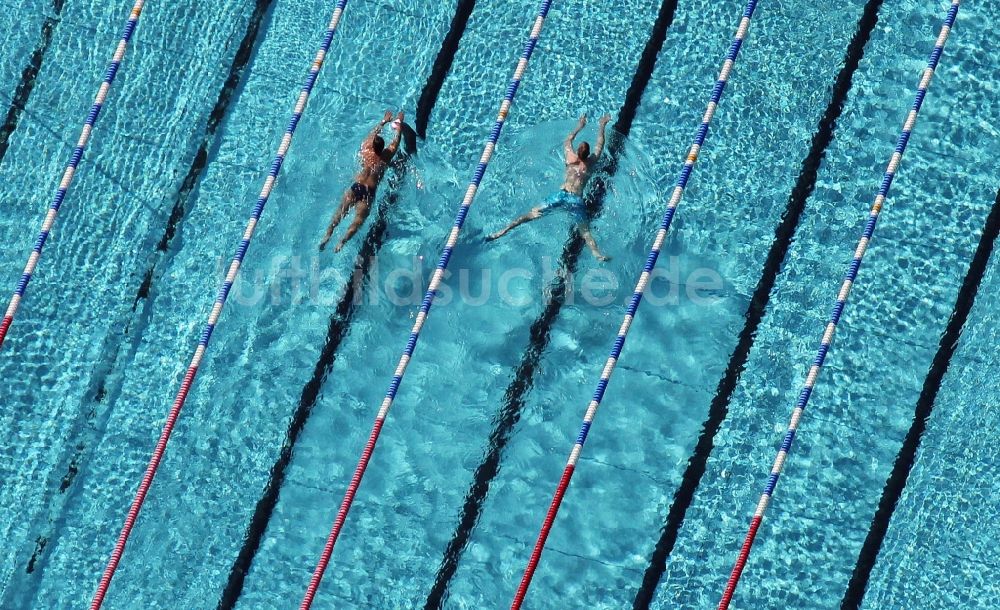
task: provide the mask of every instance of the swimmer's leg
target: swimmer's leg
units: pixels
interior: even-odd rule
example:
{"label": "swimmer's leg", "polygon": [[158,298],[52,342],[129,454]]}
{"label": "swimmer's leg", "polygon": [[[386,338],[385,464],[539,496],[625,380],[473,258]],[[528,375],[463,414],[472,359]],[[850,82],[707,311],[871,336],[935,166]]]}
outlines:
{"label": "swimmer's leg", "polygon": [[600,261],[605,262],[611,260],[609,256],[607,256],[601,252],[591,232],[589,223],[585,222],[581,222],[577,224],[577,230],[595,257]]}
{"label": "swimmer's leg", "polygon": [[503,236],[513,229],[521,225],[538,219],[542,217],[545,206],[540,206],[532,209],[527,213],[517,218],[506,227],[503,229],[490,235],[485,238],[489,241],[495,240]]}
{"label": "swimmer's leg", "polygon": [[356,203],[355,197],[352,190],[346,191],[338,208],[334,214],[323,238],[319,246],[319,250],[323,251],[331,238],[333,232],[345,216]]}
{"label": "swimmer's leg", "polygon": [[355,217],[336,247],[334,252],[339,252],[343,247],[347,241],[353,237],[364,223],[370,213],[371,208],[372,198],[367,198],[357,202],[355,208]]}

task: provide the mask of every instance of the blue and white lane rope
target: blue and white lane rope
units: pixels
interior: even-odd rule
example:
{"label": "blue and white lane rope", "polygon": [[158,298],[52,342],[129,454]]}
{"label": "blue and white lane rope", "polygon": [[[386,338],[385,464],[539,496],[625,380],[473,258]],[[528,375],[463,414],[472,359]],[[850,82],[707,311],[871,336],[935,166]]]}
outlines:
{"label": "blue and white lane rope", "polygon": [[433,275],[404,349],[375,420],[369,437],[361,455],[299,609],[308,610],[311,606],[367,467],[385,421],[403,378],[444,275],[461,230],[492,156],[523,76],[536,46],[552,0],[543,0],[516,68],[507,89],[488,140],[459,209],[450,234]]}
{"label": "blue and white lane rope", "polygon": [[210,342],[211,337],[248,249],[259,220],[270,196],[313,88],[317,79],[348,0],[338,0],[320,47],[313,61],[294,108],[293,114],[280,143],[278,149],[226,276],[222,284],[187,370],[133,501],[118,539],[95,594],[90,609],[97,610],[101,607],[112,578],[120,561],[129,537],[157,470],[172,432]]}
{"label": "blue and white lane rope", "polygon": [[5,313],[0,322],[0,348],[1,348],[36,268],[45,244],[69,189],[111,87],[114,81],[146,0],[137,0],[133,6],[112,59],[108,66],[94,102],[88,114],[78,140],[39,232],[21,277],[18,282]]}
{"label": "blue and white lane rope", "polygon": [[624,345],[633,320],[664,242],[677,207],[681,200],[702,146],[706,139],[711,121],[716,111],[746,35],[758,1],[750,0],[746,5],[733,41],[727,53],[719,76],[715,84],[706,110],[681,170],[644,267],[626,311],[623,322],[615,339],[608,359],[603,369],[591,402],[586,410],[580,430],[552,499],[519,586],[512,601],[511,609],[516,610],[520,608],[526,595],[541,556],[548,536],[570,482],[590,429]]}
{"label": "blue and white lane rope", "polygon": [[914,102],[907,117],[870,212],[868,219],[841,287],[821,340],[819,348],[793,410],[787,431],[781,444],[762,495],[758,503],[745,538],[719,604],[718,610],[727,610],[747,561],[762,520],[772,497],[790,451],[804,410],[807,405],[830,347],[877,222],[909,140],[921,107],[959,9],[959,0],[953,0],[918,86]]}

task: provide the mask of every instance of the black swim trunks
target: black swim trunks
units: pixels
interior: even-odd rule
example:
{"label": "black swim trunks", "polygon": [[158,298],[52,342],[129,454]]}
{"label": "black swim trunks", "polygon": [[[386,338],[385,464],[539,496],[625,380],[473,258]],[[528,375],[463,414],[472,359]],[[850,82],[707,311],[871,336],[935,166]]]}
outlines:
{"label": "black swim trunks", "polygon": [[374,190],[366,185],[356,182],[351,185],[350,189],[356,200],[361,201],[370,201],[374,196]]}

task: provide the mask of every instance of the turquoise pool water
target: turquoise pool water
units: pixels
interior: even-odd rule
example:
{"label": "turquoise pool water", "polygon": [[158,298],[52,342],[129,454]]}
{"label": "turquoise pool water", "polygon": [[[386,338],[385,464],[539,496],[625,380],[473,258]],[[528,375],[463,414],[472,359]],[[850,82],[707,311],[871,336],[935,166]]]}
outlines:
{"label": "turquoise pool water", "polygon": [[[330,1],[181,2],[148,4],[113,92],[0,361],[4,408],[0,413],[0,608],[82,607],[89,601],[214,295],[328,18]],[[456,293],[467,269],[470,296],[435,307],[314,608],[424,608],[498,415],[516,391],[524,402],[475,528],[448,584],[444,608],[491,608],[509,603],[652,233],[737,21],[742,1],[679,0],[594,231],[611,263],[580,256],[574,298],[543,324],[548,340],[530,376],[517,374],[568,235],[567,219],[555,215],[487,245],[481,239],[559,185],[559,141],[580,111],[618,113],[662,6],[654,0],[557,0],[452,264]],[[763,0],[660,263],[669,272],[642,308],[526,604],[531,608],[631,607],[739,335],[766,257],[866,5],[857,0],[837,4]],[[296,408],[321,359],[330,319],[349,282],[365,231],[338,255],[315,250],[334,203],[349,180],[357,143],[386,107],[401,107],[412,117],[457,9],[456,3],[352,0],[238,282],[111,589],[105,608],[218,608]],[[840,604],[1000,184],[1000,70],[989,59],[1000,5],[964,5],[822,379],[734,604],[743,609],[830,608]],[[721,591],[827,313],[947,5],[941,1],[884,0],[854,79],[707,463],[650,608],[713,607]],[[425,141],[388,214],[378,262],[316,396],[234,608],[281,608],[298,604],[417,308],[402,296],[432,269],[537,7],[533,2],[477,1],[429,119]],[[916,460],[871,576],[864,608],[988,608],[996,597],[993,417],[998,262],[993,257],[939,394]],[[0,103],[11,108],[49,18],[53,34],[0,166],[0,286],[13,286],[129,7],[118,2],[5,0],[0,16]],[[622,286],[601,304],[585,298],[582,289],[615,278]],[[225,88],[242,51],[251,53],[232,90]],[[699,278],[719,282],[698,291]]]}

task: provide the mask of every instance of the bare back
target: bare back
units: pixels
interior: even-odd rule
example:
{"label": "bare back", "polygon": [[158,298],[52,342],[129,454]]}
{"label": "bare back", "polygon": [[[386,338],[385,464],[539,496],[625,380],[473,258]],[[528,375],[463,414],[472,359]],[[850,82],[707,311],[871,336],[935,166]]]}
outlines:
{"label": "bare back", "polygon": [[388,151],[384,151],[380,156],[371,146],[367,141],[362,147],[360,152],[361,164],[361,168],[355,177],[355,182],[372,188],[373,189],[377,187],[385,173],[388,166],[388,160],[385,158]]}
{"label": "bare back", "polygon": [[566,165],[564,182],[561,188],[570,193],[581,195],[590,177],[592,166],[597,156],[592,156],[586,161],[580,159],[578,155],[574,152],[569,152],[566,156]]}

